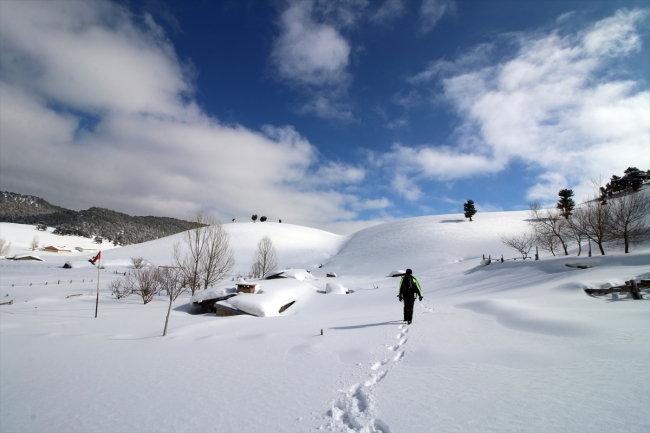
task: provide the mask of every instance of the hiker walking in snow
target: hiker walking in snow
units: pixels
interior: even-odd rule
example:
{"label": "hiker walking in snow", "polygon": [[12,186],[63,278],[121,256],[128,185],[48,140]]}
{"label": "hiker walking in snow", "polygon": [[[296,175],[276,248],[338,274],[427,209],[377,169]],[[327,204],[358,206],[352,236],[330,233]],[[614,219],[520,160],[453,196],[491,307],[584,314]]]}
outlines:
{"label": "hiker walking in snow", "polygon": [[412,276],[412,270],[407,268],[406,274],[402,276],[400,283],[398,296],[400,302],[404,302],[404,321],[408,322],[408,324],[411,324],[413,315],[413,310],[415,299],[417,296],[421,302],[423,298],[421,289],[419,283],[416,278]]}

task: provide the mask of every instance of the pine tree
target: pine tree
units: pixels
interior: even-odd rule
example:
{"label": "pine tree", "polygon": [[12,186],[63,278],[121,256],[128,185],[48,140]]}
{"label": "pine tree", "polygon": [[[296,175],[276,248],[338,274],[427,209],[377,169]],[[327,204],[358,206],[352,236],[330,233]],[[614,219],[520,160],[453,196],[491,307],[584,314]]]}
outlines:
{"label": "pine tree", "polygon": [[469,218],[470,221],[472,221],[472,216],[474,216],[477,212],[474,205],[474,201],[469,199],[468,199],[466,203],[464,205],[464,214],[465,218]]}
{"label": "pine tree", "polygon": [[573,199],[574,193],[571,189],[563,189],[558,192],[560,199],[555,207],[561,212],[563,217],[568,220],[572,213],[575,207],[575,203]]}

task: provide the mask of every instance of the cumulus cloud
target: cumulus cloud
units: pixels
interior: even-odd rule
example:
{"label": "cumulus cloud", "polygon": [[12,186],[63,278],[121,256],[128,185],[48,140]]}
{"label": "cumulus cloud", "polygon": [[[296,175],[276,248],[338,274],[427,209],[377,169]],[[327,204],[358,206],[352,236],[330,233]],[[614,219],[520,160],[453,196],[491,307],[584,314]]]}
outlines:
{"label": "cumulus cloud", "polygon": [[[332,184],[356,183],[363,178],[363,170],[321,160],[316,149],[292,127],[265,126],[261,131],[253,131],[237,125],[225,125],[203,112],[193,100],[193,72],[179,61],[163,30],[148,16],[136,17],[125,8],[107,1],[85,2],[4,2],[0,19],[0,140],[1,146],[0,189],[43,196],[55,204],[78,209],[94,206],[102,206],[134,214],[153,214],[183,217],[197,207],[213,208],[224,218],[240,217],[263,211],[271,218],[281,218],[287,222],[333,228],[332,220],[347,221],[355,218],[350,196],[329,190],[323,191],[309,184],[314,172]],[[336,47],[330,54],[337,58]],[[321,79],[331,79],[323,72]]]}
{"label": "cumulus cloud", "polygon": [[281,77],[301,85],[313,85],[318,86],[344,83],[348,78],[346,68],[348,64],[351,49],[349,43],[334,26],[315,22],[312,16],[314,1],[303,1],[291,4],[281,15],[279,25],[281,34],[275,42],[272,58]]}
{"label": "cumulus cloud", "polygon": [[410,80],[415,85],[432,84],[455,110],[463,122],[456,132],[455,146],[422,146],[414,148],[394,146],[385,161],[398,160],[410,165],[411,175],[438,179],[462,178],[504,170],[511,161],[521,161],[540,172],[538,183],[529,190],[529,199],[553,197],[561,186],[575,188],[577,197],[588,193],[590,179],[599,174],[620,173],[626,167],[650,160],[650,93],[644,81],[621,77],[619,67],[621,59],[639,52],[641,46],[640,27],[647,24],[647,10],[623,10],[580,31],[564,34],[559,30],[516,35],[517,50],[510,56],[487,62],[488,54],[497,51],[485,46],[470,51],[467,58],[433,64]]}
{"label": "cumulus cloud", "polygon": [[409,201],[415,201],[419,199],[424,195],[421,189],[420,189],[412,178],[402,173],[397,173],[392,181],[392,186],[396,193],[400,195]]}
{"label": "cumulus cloud", "polygon": [[348,71],[352,49],[350,43],[340,30],[353,26],[360,18],[367,2],[362,0],[352,1],[328,1],[305,0],[288,2],[278,21],[279,35],[274,42],[274,46],[270,58],[279,79],[301,92],[307,100],[298,111],[305,114],[311,114],[322,118],[345,121],[354,120],[347,98],[347,91],[352,79],[351,75]]}

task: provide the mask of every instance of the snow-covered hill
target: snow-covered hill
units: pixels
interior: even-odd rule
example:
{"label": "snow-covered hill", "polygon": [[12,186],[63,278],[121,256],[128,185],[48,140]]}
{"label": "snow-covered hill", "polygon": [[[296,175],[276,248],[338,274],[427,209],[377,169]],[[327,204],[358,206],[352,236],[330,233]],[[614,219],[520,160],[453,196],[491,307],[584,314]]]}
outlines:
{"label": "snow-covered hill", "polygon": [[[259,238],[269,235],[278,251],[280,266],[311,269],[315,290],[279,317],[191,315],[188,294],[176,300],[167,337],[161,337],[168,302],[162,296],[145,306],[134,296],[116,301],[105,288],[130,257],[141,256],[156,264],[169,264],[173,245],[181,235],[102,252],[109,266],[102,272],[98,319],[94,319],[96,268],[62,269],[64,255],[44,256],[44,263],[0,261],[0,301],[15,300],[13,305],[0,305],[0,431],[249,431],[591,431],[647,431],[650,427],[650,299],[634,301],[625,295],[589,297],[582,288],[622,284],[626,279],[650,277],[650,246],[635,247],[627,256],[612,247],[605,257],[542,257],[542,261],[508,261],[480,267],[482,255],[517,257],[500,242],[500,236],[521,232],[526,226],[527,212],[480,213],[471,224],[457,214],[406,219],[375,226],[345,237],[309,228],[275,223],[239,223],[226,225],[237,263],[235,271],[248,272]],[[397,279],[385,276],[394,269],[412,268],[424,290],[424,302],[417,303],[413,325],[401,323],[401,305],[397,299]],[[19,246],[30,243],[34,229],[22,240],[19,227],[2,223],[1,234]],[[326,283],[339,283],[353,292],[348,295],[326,293]],[[578,263],[592,266],[586,269],[565,266]],[[339,278],[324,277],[333,270]]]}

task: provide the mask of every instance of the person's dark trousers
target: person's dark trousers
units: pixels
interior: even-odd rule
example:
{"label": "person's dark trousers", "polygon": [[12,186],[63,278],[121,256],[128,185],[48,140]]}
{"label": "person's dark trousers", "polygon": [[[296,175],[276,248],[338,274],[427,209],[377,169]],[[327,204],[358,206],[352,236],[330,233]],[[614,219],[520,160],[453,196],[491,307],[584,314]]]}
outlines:
{"label": "person's dark trousers", "polygon": [[404,321],[410,322],[412,321],[415,298],[406,297],[405,296],[403,300],[404,304]]}

